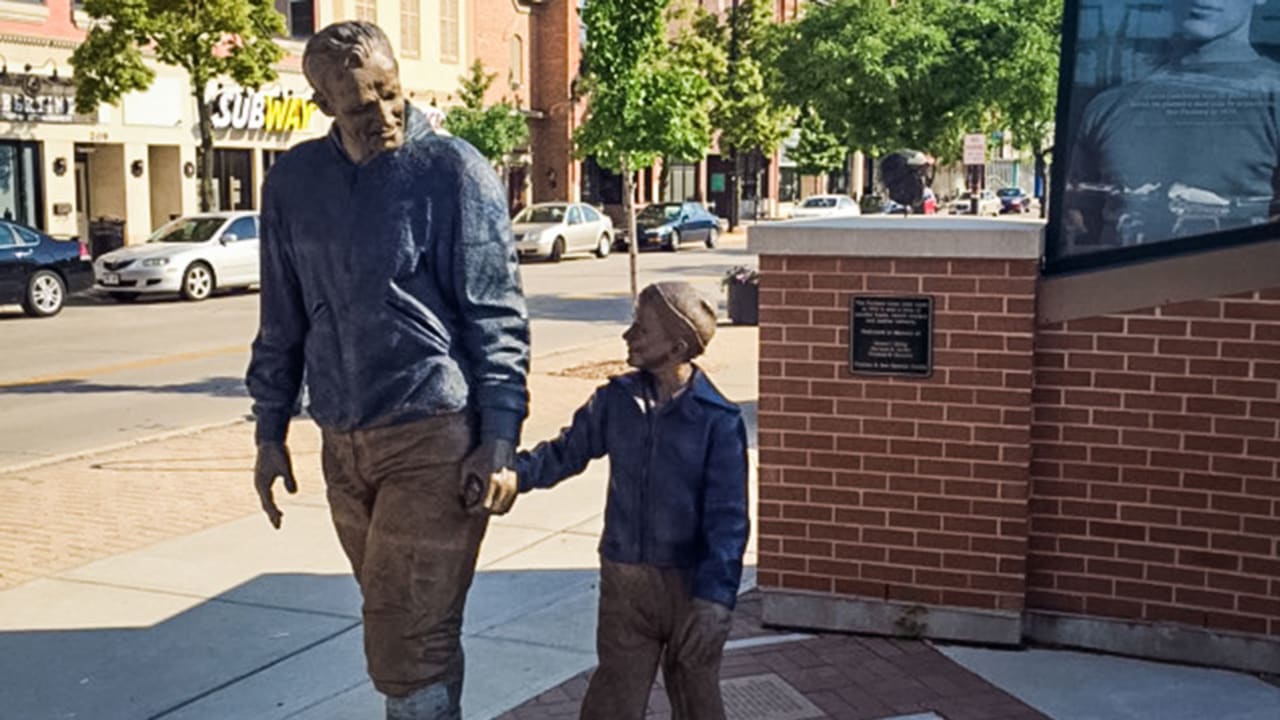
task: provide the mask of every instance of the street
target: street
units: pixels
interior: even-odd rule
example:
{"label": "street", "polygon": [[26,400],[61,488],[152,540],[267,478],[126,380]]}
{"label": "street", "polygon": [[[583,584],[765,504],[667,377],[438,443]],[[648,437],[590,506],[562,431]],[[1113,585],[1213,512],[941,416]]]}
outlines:
{"label": "street", "polygon": [[[230,421],[244,416],[250,408],[243,378],[257,324],[258,294],[220,294],[203,303],[187,303],[174,298],[143,299],[129,306],[93,295],[72,299],[60,316],[45,320],[27,319],[17,306],[0,306],[0,341],[6,360],[0,371],[0,469],[129,442],[167,432]],[[532,324],[532,350],[535,360],[620,335],[630,317],[628,257],[616,252],[603,260],[587,255],[568,256],[561,263],[527,262],[521,268]],[[640,255],[641,283],[677,278],[691,281],[711,297],[724,301],[718,280],[726,268],[755,260],[745,253],[745,235],[727,235],[715,251],[687,248],[678,253],[647,252]]]}

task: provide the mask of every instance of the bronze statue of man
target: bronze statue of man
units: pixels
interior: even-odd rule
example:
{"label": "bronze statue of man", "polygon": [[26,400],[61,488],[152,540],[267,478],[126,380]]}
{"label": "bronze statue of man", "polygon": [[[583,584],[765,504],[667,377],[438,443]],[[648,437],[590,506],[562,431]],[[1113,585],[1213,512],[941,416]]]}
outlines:
{"label": "bronze statue of man", "polygon": [[[277,528],[282,516],[271,491],[277,477],[296,491],[285,435],[305,369],[311,416],[323,431],[322,466],[335,529],[362,591],[366,658],[373,683],[387,698],[387,720],[458,719],[463,675],[462,614],[479,547],[502,480],[512,485],[514,452],[527,411],[528,325],[503,188],[488,162],[466,142],[432,131],[424,115],[405,101],[390,41],[375,24],[343,21],[322,29],[306,45],[302,64],[320,110],[334,118],[329,137],[299,144],[276,162],[264,186],[261,222],[261,317],[247,378],[257,421],[255,483],[264,511]],[[469,479],[480,484],[480,503],[466,507],[462,485]]]}

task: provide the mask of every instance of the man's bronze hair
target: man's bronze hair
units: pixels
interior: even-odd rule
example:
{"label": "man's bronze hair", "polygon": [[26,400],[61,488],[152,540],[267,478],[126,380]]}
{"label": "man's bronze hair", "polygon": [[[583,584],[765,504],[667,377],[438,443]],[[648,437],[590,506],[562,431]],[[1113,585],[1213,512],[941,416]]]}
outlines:
{"label": "man's bronze hair", "polygon": [[328,25],[310,38],[305,47],[302,62],[304,74],[314,87],[320,79],[317,74],[318,67],[350,68],[362,66],[373,53],[382,52],[394,62],[395,58],[394,50],[387,36],[377,25],[364,21],[344,21]]}

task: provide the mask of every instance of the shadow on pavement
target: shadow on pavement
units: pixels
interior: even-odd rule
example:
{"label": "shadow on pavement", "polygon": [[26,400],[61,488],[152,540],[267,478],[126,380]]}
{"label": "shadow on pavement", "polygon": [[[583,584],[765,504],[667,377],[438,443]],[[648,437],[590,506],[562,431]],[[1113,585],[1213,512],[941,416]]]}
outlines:
{"label": "shadow on pavement", "polygon": [[[8,624],[57,625],[114,624],[118,627],[0,631],[0,716],[17,720],[211,718],[245,717],[260,720],[291,717],[367,682],[362,655],[358,591],[350,575],[300,574],[265,574],[207,600],[184,593],[68,580],[39,580],[0,594]],[[546,570],[478,572],[470,594],[464,635],[483,645],[486,631],[508,627],[513,621],[595,588],[596,569]],[[523,658],[529,674],[539,670],[536,658]],[[240,713],[225,715],[232,704]],[[163,620],[143,625],[154,616]]]}
{"label": "shadow on pavement", "polygon": [[242,377],[214,377],[186,383],[162,385],[112,384],[91,382],[79,379],[65,379],[0,387],[0,395],[76,394],[137,393],[191,395],[205,395],[215,397],[249,397]]}

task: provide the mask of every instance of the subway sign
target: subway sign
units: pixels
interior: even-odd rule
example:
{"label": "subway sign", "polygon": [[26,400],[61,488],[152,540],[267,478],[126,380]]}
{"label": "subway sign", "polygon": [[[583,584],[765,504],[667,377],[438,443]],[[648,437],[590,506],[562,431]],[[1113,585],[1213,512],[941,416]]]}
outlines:
{"label": "subway sign", "polygon": [[309,130],[312,117],[317,107],[313,102],[297,97],[286,98],[259,91],[237,91],[220,92],[210,104],[213,129],[257,130],[273,133],[285,133],[297,130]]}

